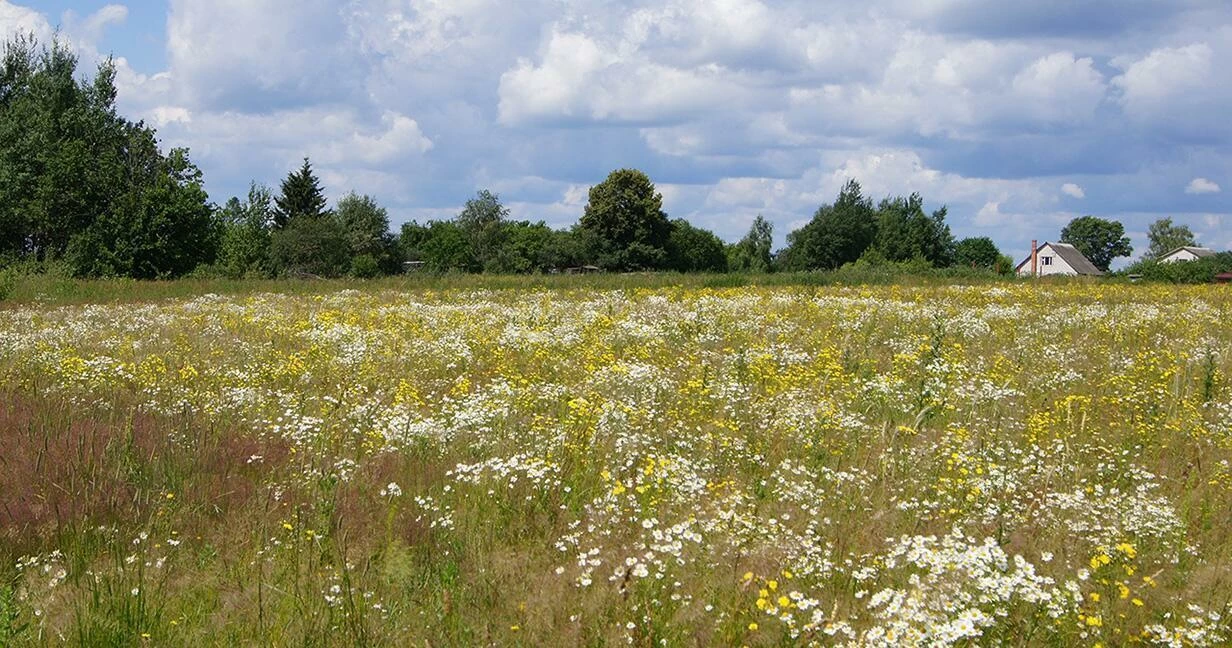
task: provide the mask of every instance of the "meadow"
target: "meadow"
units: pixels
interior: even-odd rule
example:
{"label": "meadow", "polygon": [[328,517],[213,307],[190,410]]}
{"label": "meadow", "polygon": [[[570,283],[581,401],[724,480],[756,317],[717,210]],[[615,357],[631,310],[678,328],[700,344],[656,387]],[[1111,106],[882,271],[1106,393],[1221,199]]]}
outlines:
{"label": "meadow", "polygon": [[988,282],[905,285],[734,285],[654,278],[557,278],[538,285],[518,281],[412,279],[369,284],[218,285],[50,283],[18,286],[0,309],[0,645],[470,645],[1217,646],[1232,642],[1232,294],[1226,286],[1176,287],[1106,283]]}

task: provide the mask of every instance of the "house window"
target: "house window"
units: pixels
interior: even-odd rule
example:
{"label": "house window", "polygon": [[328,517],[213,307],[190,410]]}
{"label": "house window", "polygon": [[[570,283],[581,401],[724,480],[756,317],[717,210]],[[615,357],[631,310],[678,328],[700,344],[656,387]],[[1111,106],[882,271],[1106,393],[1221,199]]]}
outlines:
{"label": "house window", "polygon": [[1050,266],[1052,263],[1052,257],[1048,256],[1044,256],[1046,257],[1041,257],[1041,261],[1042,265],[1046,266]]}

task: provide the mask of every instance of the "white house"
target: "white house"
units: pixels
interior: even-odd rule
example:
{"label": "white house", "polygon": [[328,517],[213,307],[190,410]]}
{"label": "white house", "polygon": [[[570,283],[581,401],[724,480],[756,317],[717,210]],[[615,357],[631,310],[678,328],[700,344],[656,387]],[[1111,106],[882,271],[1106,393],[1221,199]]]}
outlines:
{"label": "white house", "polygon": [[1016,267],[1016,273],[1021,276],[1076,275],[1085,275],[1096,276],[1104,274],[1097,268],[1080,252],[1070,244],[1046,242],[1038,248],[1033,240],[1031,254]]}
{"label": "white house", "polygon": [[1209,248],[1189,246],[1182,246],[1160,257],[1157,262],[1164,263],[1171,263],[1183,261],[1191,261],[1215,255],[1215,251]]}

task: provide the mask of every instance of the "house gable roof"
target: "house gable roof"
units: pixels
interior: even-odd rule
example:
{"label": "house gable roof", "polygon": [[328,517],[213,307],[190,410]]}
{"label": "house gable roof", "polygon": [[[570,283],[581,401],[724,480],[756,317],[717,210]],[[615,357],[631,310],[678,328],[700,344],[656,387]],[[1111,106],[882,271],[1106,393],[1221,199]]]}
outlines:
{"label": "house gable roof", "polygon": [[1182,251],[1187,251],[1199,258],[1213,256],[1216,252],[1212,249],[1203,247],[1191,246],[1181,246],[1160,257],[1160,259],[1165,259],[1174,255]]}
{"label": "house gable roof", "polygon": [[1101,275],[1104,273],[1096,267],[1079,251],[1071,245],[1062,243],[1046,243],[1045,246],[1051,246],[1058,255],[1079,274],[1084,275]]}
{"label": "house gable roof", "polygon": [[[1037,251],[1042,251],[1046,248],[1050,248],[1068,265],[1080,275],[1100,275],[1104,274],[1096,267],[1079,251],[1071,245],[1063,243],[1054,243],[1046,242],[1040,246]],[[1015,268],[1019,271],[1032,261],[1030,255]]]}

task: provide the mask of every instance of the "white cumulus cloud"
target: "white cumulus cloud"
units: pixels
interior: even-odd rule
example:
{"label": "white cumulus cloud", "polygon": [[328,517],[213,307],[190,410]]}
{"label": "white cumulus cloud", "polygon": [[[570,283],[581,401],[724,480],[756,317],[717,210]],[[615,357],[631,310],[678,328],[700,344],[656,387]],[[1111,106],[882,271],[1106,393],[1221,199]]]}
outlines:
{"label": "white cumulus cloud", "polygon": [[1222,190],[1218,184],[1205,178],[1199,177],[1193,179],[1186,188],[1185,192],[1189,194],[1205,194],[1218,193]]}
{"label": "white cumulus cloud", "polygon": [[1071,52],[1058,52],[1038,59],[1016,75],[1012,83],[1014,100],[1025,113],[1044,122],[1077,122],[1091,118],[1105,96],[1106,86],[1102,75],[1094,68],[1092,58],[1076,58]]}
{"label": "white cumulus cloud", "polygon": [[1062,193],[1068,196],[1079,199],[1085,198],[1085,190],[1080,186],[1073,183],[1064,183],[1061,188]]}
{"label": "white cumulus cloud", "polygon": [[501,122],[507,124],[541,121],[576,120],[603,122],[666,123],[740,101],[744,93],[738,88],[740,75],[713,64],[690,67],[682,67],[654,60],[626,42],[613,45],[583,33],[553,31],[544,48],[538,64],[527,58],[520,58],[515,67],[501,76],[499,87],[499,113]]}
{"label": "white cumulus cloud", "polygon": [[[671,212],[734,241],[759,212],[776,224],[776,241],[834,197],[846,178],[857,178],[873,200],[919,191],[931,210],[946,204],[955,236],[990,235],[1007,250],[1055,237],[1070,215],[1057,208],[1079,198],[1085,213],[1119,216],[1133,232],[1175,207],[1177,188],[1212,195],[1232,167],[1232,122],[1225,118],[1232,90],[1218,75],[1232,66],[1232,5],[1225,0],[1049,2],[1008,4],[997,0],[822,0],[520,0],[159,0],[147,3],[100,0],[94,13],[53,15],[40,0],[0,0],[0,29],[7,35],[24,29],[49,39],[55,24],[81,56],[80,74],[88,74],[108,47],[115,49],[120,112],[156,126],[166,146],[190,146],[216,202],[245,191],[250,179],[273,185],[308,154],[334,197],[352,189],[371,193],[398,218],[449,217],[478,188],[496,189],[518,217],[567,226],[580,216],[589,186],[615,167],[640,167],[660,186]],[[124,61],[147,44],[106,39],[117,23],[145,25],[165,12],[166,24],[144,40],[164,38],[166,69],[136,72]]]}
{"label": "white cumulus cloud", "polygon": [[15,34],[34,34],[40,41],[44,41],[52,35],[53,29],[45,16],[37,11],[23,6],[16,5],[5,0],[0,0],[0,34],[4,35],[6,39]]}

